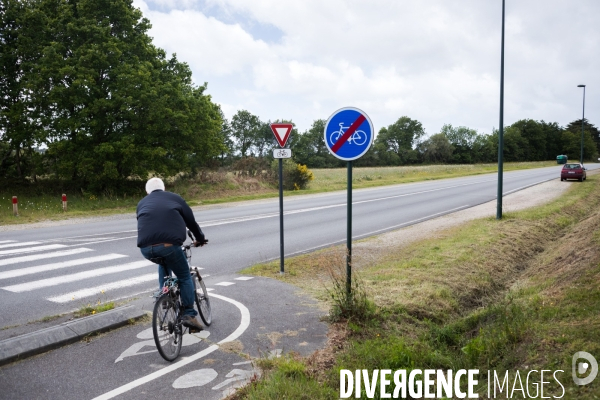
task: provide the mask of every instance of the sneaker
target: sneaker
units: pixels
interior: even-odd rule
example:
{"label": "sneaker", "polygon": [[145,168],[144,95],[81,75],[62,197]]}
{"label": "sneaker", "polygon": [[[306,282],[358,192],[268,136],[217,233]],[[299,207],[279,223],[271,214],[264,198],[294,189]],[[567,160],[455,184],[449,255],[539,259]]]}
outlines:
{"label": "sneaker", "polygon": [[198,322],[196,318],[188,315],[184,315],[182,319],[182,324],[187,327],[190,328],[190,332],[194,331],[198,332],[204,330],[203,326]]}

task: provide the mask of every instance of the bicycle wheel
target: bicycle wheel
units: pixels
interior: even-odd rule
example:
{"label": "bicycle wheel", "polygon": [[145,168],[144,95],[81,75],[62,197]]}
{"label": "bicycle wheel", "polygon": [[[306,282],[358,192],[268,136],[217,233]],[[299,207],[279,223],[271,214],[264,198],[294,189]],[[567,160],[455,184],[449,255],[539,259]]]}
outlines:
{"label": "bicycle wheel", "polygon": [[163,294],[155,303],[153,311],[152,324],[154,340],[159,353],[166,361],[172,361],[176,359],[180,353],[182,345],[182,332],[181,325],[177,324],[178,307],[169,294]]}
{"label": "bicycle wheel", "polygon": [[195,294],[195,299],[198,311],[201,318],[203,322],[206,326],[210,326],[212,319],[210,300],[208,296],[208,293],[203,280],[199,278],[199,274],[197,272],[193,274],[193,278]]}
{"label": "bicycle wheel", "polygon": [[355,144],[359,146],[360,146],[364,145],[367,139],[366,133],[365,132],[361,130],[357,130],[352,136],[352,139]]}
{"label": "bicycle wheel", "polygon": [[331,145],[334,145],[343,134],[345,132],[336,131],[332,133],[330,137],[330,141]]}

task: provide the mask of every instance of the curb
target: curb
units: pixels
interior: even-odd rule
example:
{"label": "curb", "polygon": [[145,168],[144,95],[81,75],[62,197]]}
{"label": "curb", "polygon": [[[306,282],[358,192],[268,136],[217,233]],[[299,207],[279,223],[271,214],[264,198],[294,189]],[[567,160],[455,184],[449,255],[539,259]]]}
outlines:
{"label": "curb", "polygon": [[146,315],[147,312],[133,305],[126,305],[112,310],[66,322],[59,325],[36,331],[0,341],[0,366],[18,360],[50,350],[71,343],[78,341],[88,335],[102,332],[125,325],[130,320],[136,320]]}

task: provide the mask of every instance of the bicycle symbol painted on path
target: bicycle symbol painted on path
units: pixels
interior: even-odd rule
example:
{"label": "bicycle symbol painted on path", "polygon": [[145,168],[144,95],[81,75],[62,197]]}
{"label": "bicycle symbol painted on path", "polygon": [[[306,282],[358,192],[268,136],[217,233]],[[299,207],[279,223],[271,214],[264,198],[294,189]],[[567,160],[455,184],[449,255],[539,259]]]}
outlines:
{"label": "bicycle symbol painted on path", "polygon": [[[365,132],[361,130],[356,130],[347,140],[348,143],[351,144],[354,142],[357,146],[363,146],[367,141],[367,136]],[[330,139],[330,143],[334,144],[343,136],[345,132],[349,127],[344,127],[344,122],[339,123],[340,129],[339,131],[334,131],[331,135]]]}

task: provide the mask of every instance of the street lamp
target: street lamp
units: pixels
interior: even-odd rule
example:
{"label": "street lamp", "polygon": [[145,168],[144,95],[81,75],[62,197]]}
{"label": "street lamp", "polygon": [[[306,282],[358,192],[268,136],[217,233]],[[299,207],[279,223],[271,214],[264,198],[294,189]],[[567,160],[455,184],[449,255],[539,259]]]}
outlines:
{"label": "street lamp", "polygon": [[583,89],[583,110],[582,123],[581,142],[581,150],[580,161],[583,166],[583,150],[584,132],[584,128],[585,108],[585,89],[586,85],[581,84],[576,87],[582,87]]}

